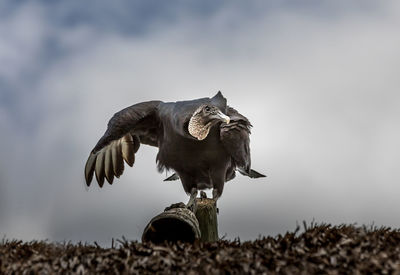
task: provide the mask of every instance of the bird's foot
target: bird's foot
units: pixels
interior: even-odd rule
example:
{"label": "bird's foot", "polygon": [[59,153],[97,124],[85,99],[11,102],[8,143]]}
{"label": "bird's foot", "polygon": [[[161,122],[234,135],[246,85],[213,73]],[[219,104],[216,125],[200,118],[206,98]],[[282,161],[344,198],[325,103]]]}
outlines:
{"label": "bird's foot", "polygon": [[220,195],[217,189],[214,188],[212,192],[213,198],[212,198],[215,202],[216,206],[217,204],[217,200],[219,199]]}
{"label": "bird's foot", "polygon": [[196,212],[197,208],[197,203],[196,199],[198,191],[196,188],[193,188],[191,191],[190,199],[189,200],[186,206],[186,207],[194,213]]}
{"label": "bird's foot", "polygon": [[197,208],[197,202],[195,197],[193,200],[191,198],[188,203],[185,207],[187,208],[194,213],[196,212]]}
{"label": "bird's foot", "polygon": [[178,202],[180,203],[176,203],[172,204],[164,209],[164,212],[175,208],[186,208],[186,205],[182,202]]}

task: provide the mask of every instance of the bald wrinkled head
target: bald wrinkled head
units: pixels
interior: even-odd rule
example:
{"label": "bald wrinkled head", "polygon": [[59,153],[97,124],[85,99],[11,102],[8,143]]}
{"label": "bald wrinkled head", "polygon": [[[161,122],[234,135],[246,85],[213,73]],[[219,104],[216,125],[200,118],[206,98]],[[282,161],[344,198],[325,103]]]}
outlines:
{"label": "bald wrinkled head", "polygon": [[211,127],[219,122],[224,122],[229,124],[230,118],[226,115],[222,113],[218,107],[207,104],[203,104],[194,112],[189,122],[188,130],[191,135],[199,140],[202,140],[206,138],[209,132]]}

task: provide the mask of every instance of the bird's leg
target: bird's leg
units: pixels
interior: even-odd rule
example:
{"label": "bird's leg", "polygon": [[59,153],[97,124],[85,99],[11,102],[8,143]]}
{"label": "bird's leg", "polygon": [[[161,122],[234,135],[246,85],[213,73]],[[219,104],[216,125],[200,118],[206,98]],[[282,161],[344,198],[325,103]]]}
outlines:
{"label": "bird's leg", "polygon": [[219,208],[217,206],[217,201],[220,196],[221,196],[221,192],[216,188],[214,188],[212,192],[213,198],[213,199],[215,202],[215,203],[217,214],[219,214]]}
{"label": "bird's leg", "polygon": [[215,200],[215,204],[220,196],[221,196],[221,192],[216,188],[214,188],[212,192],[213,200]]}
{"label": "bird's leg", "polygon": [[195,212],[197,207],[196,197],[197,197],[198,192],[197,188],[193,187],[191,190],[190,195],[191,193],[189,201],[186,206],[187,206],[187,208],[191,210],[193,212]]}

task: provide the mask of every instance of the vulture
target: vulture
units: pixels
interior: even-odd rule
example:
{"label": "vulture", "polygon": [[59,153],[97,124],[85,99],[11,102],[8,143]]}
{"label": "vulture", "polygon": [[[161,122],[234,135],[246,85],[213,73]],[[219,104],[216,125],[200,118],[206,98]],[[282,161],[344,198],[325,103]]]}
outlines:
{"label": "vulture", "polygon": [[166,181],[180,179],[185,192],[190,196],[188,205],[193,204],[199,190],[213,188],[212,194],[215,201],[222,195],[225,182],[234,178],[236,171],[251,178],[265,177],[264,175],[251,169],[249,139],[251,124],[248,119],[233,108],[227,105],[227,100],[219,91],[214,97],[174,102],[150,101],[139,103],[126,108],[116,113],[109,121],[107,129],[90,153],[85,168],[85,177],[86,183],[89,187],[94,175],[100,187],[102,188],[105,178],[109,184],[113,183],[114,177],[118,178],[122,175],[124,168],[124,161],[131,167],[135,161],[135,155],[141,144],[159,147],[156,159],[158,171],[173,170],[174,174],[166,179]]}

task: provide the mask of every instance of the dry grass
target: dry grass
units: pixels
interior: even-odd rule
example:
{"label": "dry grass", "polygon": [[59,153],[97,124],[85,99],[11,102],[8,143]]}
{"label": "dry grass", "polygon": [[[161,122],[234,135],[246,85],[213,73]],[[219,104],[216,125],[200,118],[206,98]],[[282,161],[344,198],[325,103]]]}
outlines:
{"label": "dry grass", "polygon": [[49,274],[56,273],[107,274],[111,273],[116,274],[176,273],[187,274],[244,274],[280,273],[287,274],[356,274],[375,273],[400,274],[400,231],[387,228],[375,228],[357,227],[350,225],[335,226],[325,225],[312,225],[301,233],[298,230],[274,237],[264,237],[254,241],[241,242],[237,240],[233,241],[221,241],[214,243],[199,243],[189,244],[181,243],[158,245],[147,243],[129,242],[125,240],[119,242],[116,248],[102,248],[96,245],[70,244],[55,244],[40,242],[3,241],[0,245],[0,274]]}

